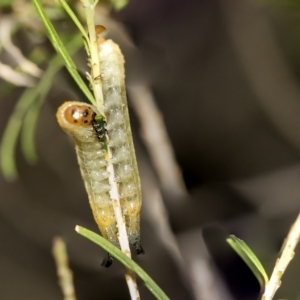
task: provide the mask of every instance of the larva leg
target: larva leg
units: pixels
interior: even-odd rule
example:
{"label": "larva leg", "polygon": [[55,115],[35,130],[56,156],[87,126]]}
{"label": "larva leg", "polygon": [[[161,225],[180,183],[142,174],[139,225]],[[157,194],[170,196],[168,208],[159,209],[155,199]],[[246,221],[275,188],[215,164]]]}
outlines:
{"label": "larva leg", "polygon": [[102,265],[103,266],[107,268],[111,266],[113,262],[114,258],[108,253],[108,255],[107,259],[105,259],[103,260]]}
{"label": "larva leg", "polygon": [[95,120],[92,124],[93,127],[97,134],[98,139],[102,142],[106,143],[106,137],[107,131],[106,126],[107,128],[107,123],[105,121],[103,116],[101,115],[97,115],[95,116]]}

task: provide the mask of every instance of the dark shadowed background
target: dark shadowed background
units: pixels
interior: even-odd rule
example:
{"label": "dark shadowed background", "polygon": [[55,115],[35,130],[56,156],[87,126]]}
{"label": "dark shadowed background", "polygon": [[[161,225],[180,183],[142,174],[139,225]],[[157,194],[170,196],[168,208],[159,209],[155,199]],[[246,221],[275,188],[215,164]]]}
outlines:
{"label": "dark shadowed background", "polygon": [[[109,35],[119,44],[125,55],[128,87],[147,86],[151,91],[164,120],[188,193],[177,194],[162,184],[140,133],[141,123],[129,98],[132,128],[144,195],[141,226],[142,242],[146,255],[133,258],[153,277],[171,299],[223,299],[257,299],[257,287],[247,273],[244,278],[235,269],[227,250],[210,240],[215,230],[207,230],[207,242],[216,247],[220,257],[226,262],[224,278],[209,256],[202,238],[202,228],[212,223],[220,223],[224,229],[246,241],[261,260],[269,275],[284,238],[299,211],[300,203],[300,9],[298,2],[234,0],[196,0],[176,1],[130,0],[129,4],[122,12],[113,13],[113,19],[119,23],[119,31],[108,23]],[[106,252],[75,233],[74,228],[77,224],[97,231],[80,176],[72,141],[61,131],[55,119],[56,108],[64,101],[83,98],[65,69],[57,75],[41,113],[36,134],[39,162],[34,166],[28,166],[17,149],[17,162],[20,175],[16,183],[8,183],[0,176],[0,300],[62,299],[51,254],[52,239],[60,234],[67,243],[78,300],[115,299],[129,299],[122,266],[116,261],[110,269],[100,267]],[[276,298],[299,299],[300,254],[295,256],[284,278]],[[15,90],[9,100],[0,96],[0,128],[2,132],[21,91]],[[75,57],[82,72],[87,71],[84,52]],[[154,298],[140,281],[141,299]],[[159,225],[163,214],[156,213],[157,206],[165,204],[165,225]],[[168,236],[162,229],[168,222],[172,231]]]}

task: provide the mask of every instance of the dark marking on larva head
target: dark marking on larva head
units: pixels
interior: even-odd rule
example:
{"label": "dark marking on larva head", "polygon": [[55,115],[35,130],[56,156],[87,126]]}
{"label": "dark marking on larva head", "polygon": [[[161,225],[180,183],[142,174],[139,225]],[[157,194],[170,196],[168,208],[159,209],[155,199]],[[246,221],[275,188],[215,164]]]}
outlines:
{"label": "dark marking on larva head", "polygon": [[87,105],[78,105],[74,104],[66,108],[65,112],[64,113],[65,120],[69,123],[78,125],[82,126],[86,125],[90,125],[93,123],[94,119],[95,113],[92,109],[92,108]]}

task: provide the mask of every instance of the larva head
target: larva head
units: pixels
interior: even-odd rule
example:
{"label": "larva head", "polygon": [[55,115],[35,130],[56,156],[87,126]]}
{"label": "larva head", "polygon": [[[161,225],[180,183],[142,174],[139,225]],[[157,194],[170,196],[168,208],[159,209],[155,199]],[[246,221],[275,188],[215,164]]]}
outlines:
{"label": "larva head", "polygon": [[61,106],[60,106],[58,110],[56,115],[59,123],[62,128],[64,129],[64,127],[69,126],[76,126],[80,127],[85,126],[91,126],[94,120],[94,118],[96,114],[92,108],[88,105],[84,103],[78,102],[66,102]]}
{"label": "larva head", "polygon": [[81,102],[73,102],[69,101],[71,102],[66,102],[58,108],[57,114],[56,114],[58,122],[61,128],[68,133],[72,134],[75,137],[81,141],[85,136],[89,136],[93,134],[93,129],[92,125],[94,121],[94,118],[96,114],[92,106]]}
{"label": "larva head", "polygon": [[64,113],[64,117],[66,121],[72,124],[80,126],[87,126],[92,124],[94,119],[95,113],[89,106],[73,104],[65,109]]}

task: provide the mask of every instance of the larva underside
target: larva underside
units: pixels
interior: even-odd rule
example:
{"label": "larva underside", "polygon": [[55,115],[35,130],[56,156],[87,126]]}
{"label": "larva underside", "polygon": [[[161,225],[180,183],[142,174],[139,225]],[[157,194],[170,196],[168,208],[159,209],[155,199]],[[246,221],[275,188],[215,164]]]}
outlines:
{"label": "larva underside", "polygon": [[107,124],[107,129],[109,140],[109,144],[112,154],[112,162],[114,165],[116,180],[118,183],[122,212],[125,217],[128,237],[130,245],[134,246],[138,254],[144,252],[140,243],[140,212],[142,201],[140,182],[130,126],[126,95],[125,84],[124,59],[122,54],[117,44],[110,40],[104,41],[100,39],[98,45],[101,75],[104,103],[104,111]]}
{"label": "larva underside", "polygon": [[81,173],[88,196],[93,215],[103,237],[115,245],[119,246],[116,221],[114,215],[112,201],[109,194],[110,187],[108,179],[108,174],[106,170],[107,165],[105,146],[98,138],[93,126],[96,113],[95,108],[90,105],[80,102],[66,102],[57,110],[57,120],[62,129],[67,133],[73,136],[78,161]]}

